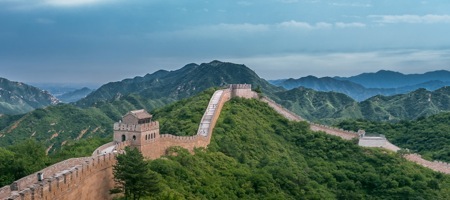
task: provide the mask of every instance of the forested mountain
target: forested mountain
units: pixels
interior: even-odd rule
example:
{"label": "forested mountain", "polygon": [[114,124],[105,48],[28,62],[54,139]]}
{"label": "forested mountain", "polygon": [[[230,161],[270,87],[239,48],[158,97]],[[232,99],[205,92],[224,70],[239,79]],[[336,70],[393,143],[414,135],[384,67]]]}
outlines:
{"label": "forested mountain", "polygon": [[348,118],[361,118],[363,117],[357,102],[345,94],[333,92],[320,92],[310,89],[300,87],[287,91],[279,92],[274,94],[281,100],[278,101],[280,104],[304,118],[313,121],[328,122]]}
{"label": "forested mountain", "polygon": [[304,87],[319,91],[323,91],[325,92],[332,91],[342,93],[347,95],[358,101],[362,101],[374,96],[378,95],[389,96],[397,94],[403,94],[422,88],[432,91],[440,88],[444,86],[450,86],[450,82],[444,82],[440,80],[433,80],[426,82],[410,85],[399,87],[395,87],[395,85],[390,86],[387,88],[367,88],[360,84],[345,79],[343,80],[338,79],[329,77],[318,78],[313,76],[309,76],[296,79],[286,79],[269,81],[276,86],[280,86],[286,89],[292,89],[298,87]]}
{"label": "forested mountain", "polygon": [[361,111],[365,119],[380,121],[393,120],[399,120],[416,119],[420,117],[433,115],[445,111],[450,111],[450,87],[446,86],[434,91],[428,91],[424,89],[419,89],[410,93],[391,96],[376,96],[360,103]]}
{"label": "forested mountain", "polygon": [[367,88],[397,88],[415,85],[422,84],[427,82],[434,81],[450,82],[450,71],[442,70],[437,71],[427,72],[423,74],[402,74],[402,73],[385,70],[381,70],[375,73],[364,73],[356,76],[348,77],[334,77],[335,79],[342,80],[347,80],[361,85]]}
{"label": "forested mountain", "polygon": [[0,114],[22,114],[28,112],[37,108],[45,107],[45,106],[57,104],[60,101],[47,92],[32,86],[19,82],[15,82],[4,78],[0,78]]}
{"label": "forested mountain", "polygon": [[144,98],[161,101],[170,102],[194,95],[208,88],[226,86],[233,83],[243,83],[252,84],[254,88],[259,87],[262,91],[270,94],[283,89],[277,88],[261,78],[253,71],[244,65],[240,65],[236,64],[217,61],[211,61],[213,62],[200,64],[189,64],[180,69],[173,71],[160,70],[152,74],[148,74],[143,77],[136,77],[132,79],[127,79],[117,82],[108,83],[102,86],[94,92],[78,102],[77,105],[83,106],[89,106],[100,101],[109,101],[124,95],[132,94],[136,94]]}
{"label": "forested mountain", "polygon": [[332,92],[320,92],[304,88],[297,88],[287,91],[275,93],[278,98],[277,101],[284,106],[292,111],[305,118],[312,121],[318,121],[324,123],[332,123],[344,119],[365,119],[379,121],[395,121],[416,119],[420,117],[433,115],[445,111],[450,111],[450,87],[447,86],[434,91],[428,91],[424,89],[419,89],[410,93],[391,96],[383,96],[379,95],[368,99],[359,103],[344,94]]}

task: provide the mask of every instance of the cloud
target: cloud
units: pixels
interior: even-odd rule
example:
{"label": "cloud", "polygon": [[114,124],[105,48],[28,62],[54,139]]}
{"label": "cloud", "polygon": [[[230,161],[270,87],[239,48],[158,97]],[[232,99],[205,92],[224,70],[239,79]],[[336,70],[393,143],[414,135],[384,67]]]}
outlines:
{"label": "cloud", "polygon": [[370,15],[367,17],[372,18],[373,18],[375,22],[382,23],[392,24],[397,23],[408,23],[417,24],[421,23],[425,24],[444,23],[450,23],[450,15],[437,15],[430,14],[426,15],[421,15],[423,16],[417,15]]}
{"label": "cloud", "polygon": [[324,22],[320,22],[313,25],[306,22],[300,22],[293,20],[288,21],[282,22],[278,24],[279,27],[288,28],[295,28],[311,30],[314,29],[325,29],[332,28],[333,25],[329,23]]}
{"label": "cloud", "polygon": [[120,0],[36,0],[32,1],[22,0],[0,0],[0,4],[4,4],[4,8],[6,8],[14,10],[29,10],[38,8],[49,7],[76,7],[90,5],[94,5],[114,2]]}
{"label": "cloud", "polygon": [[334,24],[337,28],[362,28],[366,27],[366,24],[357,22],[347,23],[342,22],[338,22]]}

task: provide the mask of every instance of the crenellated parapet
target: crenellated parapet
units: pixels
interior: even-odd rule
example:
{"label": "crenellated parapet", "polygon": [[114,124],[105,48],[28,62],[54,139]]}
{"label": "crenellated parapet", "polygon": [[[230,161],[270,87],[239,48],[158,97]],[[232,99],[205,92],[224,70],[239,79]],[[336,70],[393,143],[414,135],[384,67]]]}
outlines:
{"label": "crenellated parapet", "polygon": [[[112,177],[109,173],[103,173],[106,169],[110,169],[115,162],[115,154],[111,153],[93,157],[73,158],[55,164],[44,169],[38,172],[25,177],[16,181],[12,184],[4,187],[0,189],[0,199],[9,199],[13,200],[20,199],[92,199],[109,199],[108,192],[110,188],[109,186],[114,184]],[[83,192],[89,190],[97,190],[98,194],[91,194]],[[96,184],[99,175],[104,183],[100,184]]]}
{"label": "crenellated parapet", "polygon": [[128,124],[120,122],[118,122],[114,123],[114,127],[113,127],[115,131],[121,131],[138,132],[147,131],[159,129],[159,122],[157,121],[153,121],[148,123],[142,124]]}
{"label": "crenellated parapet", "polygon": [[450,163],[448,163],[440,161],[429,161],[422,158],[421,155],[417,154],[408,154],[404,156],[407,159],[414,162],[418,163],[418,164],[423,166],[435,170],[433,171],[438,171],[443,173],[450,174]]}
{"label": "crenellated parapet", "polygon": [[230,84],[230,89],[251,89],[252,85],[251,87],[251,84]]}
{"label": "crenellated parapet", "polygon": [[161,140],[173,140],[183,142],[190,142],[195,141],[199,138],[198,137],[197,135],[193,136],[177,136],[170,134],[161,134],[160,137]]}
{"label": "crenellated parapet", "polygon": [[251,84],[232,84],[229,87],[230,92],[231,90],[231,97],[252,98],[258,98],[259,96],[257,93],[251,90]]}

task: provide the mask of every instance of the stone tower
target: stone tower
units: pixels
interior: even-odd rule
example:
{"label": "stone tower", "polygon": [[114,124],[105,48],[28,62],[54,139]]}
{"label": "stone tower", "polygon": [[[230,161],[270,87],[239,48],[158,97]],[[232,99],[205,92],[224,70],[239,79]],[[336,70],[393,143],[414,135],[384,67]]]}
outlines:
{"label": "stone tower", "polygon": [[124,115],[121,121],[114,124],[114,142],[121,142],[129,140],[131,141],[131,147],[137,148],[141,151],[145,146],[155,141],[160,137],[159,129],[159,125],[158,121],[152,121],[152,115],[146,111],[142,109],[143,110],[137,110],[131,111]]}
{"label": "stone tower", "polygon": [[256,98],[257,96],[257,94],[251,90],[251,84],[231,84],[229,87],[231,91],[231,97],[251,98]]}

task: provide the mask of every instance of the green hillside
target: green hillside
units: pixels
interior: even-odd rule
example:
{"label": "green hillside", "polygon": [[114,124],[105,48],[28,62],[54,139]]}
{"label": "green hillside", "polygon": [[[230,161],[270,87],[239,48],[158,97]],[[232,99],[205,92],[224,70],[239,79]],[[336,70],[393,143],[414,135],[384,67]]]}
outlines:
{"label": "green hillside", "polygon": [[390,96],[376,96],[360,103],[361,111],[365,119],[382,121],[385,120],[393,120],[416,119],[423,116],[428,116],[439,113],[443,111],[450,111],[450,87],[446,86],[434,91],[428,91],[424,89],[420,89],[406,94]]}
{"label": "green hillside", "polygon": [[320,92],[305,88],[301,87],[287,91],[279,92],[274,94],[281,100],[278,100],[279,103],[288,109],[296,113],[306,119],[312,121],[319,121],[323,123],[328,123],[347,118],[361,118],[363,117],[357,102],[351,98],[343,94],[334,92]]}
{"label": "green hillside", "polygon": [[308,124],[301,122],[290,122],[280,116],[267,105],[256,100],[233,99],[225,105],[213,134],[211,143],[206,150],[197,150],[195,155],[188,154],[186,150],[173,148],[176,156],[168,156],[150,162],[150,168],[159,174],[162,179],[161,183],[162,191],[148,199],[308,199],[450,199],[450,177],[424,168],[403,159],[396,154],[379,149],[367,149],[359,147],[351,142],[344,141],[339,138],[321,133],[309,131]]}
{"label": "green hillside", "polygon": [[83,138],[95,136],[104,137],[111,137],[113,121],[105,115],[98,109],[94,108],[86,109],[81,109],[71,105],[60,104],[62,105],[52,106],[43,109],[39,109],[32,111],[0,131],[0,146],[3,147],[8,146],[17,142],[30,138],[40,142],[45,145],[51,153],[51,150],[57,149],[66,142]]}
{"label": "green hillside", "polygon": [[436,114],[441,112],[450,111],[450,87],[446,86],[434,91],[428,91],[424,89],[419,89],[410,93],[391,96],[383,96],[379,95],[358,103],[347,95],[333,92],[320,92],[308,89],[302,87],[275,93],[275,100],[286,108],[311,121],[316,121],[327,124],[334,123],[347,119],[364,119],[376,121],[392,121],[411,120]]}
{"label": "green hillside", "polygon": [[363,129],[371,133],[377,133],[384,134],[393,143],[400,147],[409,149],[422,155],[431,160],[438,160],[450,162],[450,114],[449,112],[444,112],[428,117],[422,117],[414,121],[401,121],[397,123],[380,122],[376,122],[364,120],[347,120],[336,125],[342,128],[349,130],[354,130]]}

